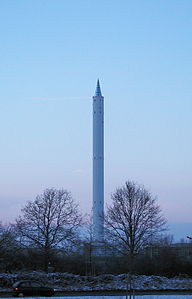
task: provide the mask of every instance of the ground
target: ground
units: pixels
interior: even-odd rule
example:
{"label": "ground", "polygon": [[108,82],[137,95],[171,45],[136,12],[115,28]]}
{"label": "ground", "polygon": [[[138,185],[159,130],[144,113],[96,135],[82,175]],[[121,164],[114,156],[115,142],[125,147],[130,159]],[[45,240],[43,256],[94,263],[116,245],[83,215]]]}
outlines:
{"label": "ground", "polygon": [[18,280],[29,279],[34,279],[39,281],[46,285],[53,287],[58,291],[66,291],[70,292],[77,291],[114,291],[118,290],[121,291],[129,289],[130,287],[136,290],[155,290],[192,290],[192,278],[184,275],[172,278],[169,278],[161,276],[157,276],[135,275],[131,277],[129,275],[125,274],[114,275],[110,274],[106,274],[95,276],[82,276],[69,273],[49,273],[39,272],[33,271],[35,272],[23,272],[12,274],[0,273],[0,292],[9,291],[13,283]]}

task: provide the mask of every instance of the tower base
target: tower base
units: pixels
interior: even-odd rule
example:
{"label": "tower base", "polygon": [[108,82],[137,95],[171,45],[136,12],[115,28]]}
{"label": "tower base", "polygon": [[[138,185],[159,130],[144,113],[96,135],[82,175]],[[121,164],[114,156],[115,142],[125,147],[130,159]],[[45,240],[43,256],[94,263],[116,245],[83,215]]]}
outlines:
{"label": "tower base", "polygon": [[105,246],[104,242],[95,242],[92,246],[92,273],[93,271],[94,275],[101,274],[105,273],[106,269],[106,253]]}
{"label": "tower base", "polygon": [[99,242],[94,242],[92,246],[92,257],[96,257],[94,258],[100,257],[104,257],[106,255],[105,252],[105,246],[104,242],[98,241]]}

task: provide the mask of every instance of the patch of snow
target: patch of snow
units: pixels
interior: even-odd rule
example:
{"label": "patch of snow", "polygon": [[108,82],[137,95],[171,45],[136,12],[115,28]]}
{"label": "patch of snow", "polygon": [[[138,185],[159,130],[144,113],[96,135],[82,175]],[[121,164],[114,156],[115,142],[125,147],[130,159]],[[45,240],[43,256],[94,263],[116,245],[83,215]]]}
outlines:
{"label": "patch of snow", "polygon": [[135,290],[181,290],[192,289],[192,277],[182,276],[171,278],[155,275],[150,276],[142,275],[132,275],[131,277],[127,274],[111,275],[113,274],[106,274],[95,276],[82,276],[69,273],[50,273],[38,272],[34,271],[32,272],[24,272],[13,274],[0,274],[0,292],[9,291],[13,283],[18,280],[29,279],[34,279],[39,281],[48,286],[53,287],[57,291],[94,291],[99,290],[103,291],[128,290],[130,283]]}
{"label": "patch of snow", "polygon": [[[191,295],[177,295],[173,294],[175,295],[138,295],[130,298],[135,299],[190,299],[192,298]],[[122,299],[126,299],[126,296],[73,296],[72,297],[68,296],[63,296],[65,297],[56,297],[54,298],[61,299],[85,299],[85,298],[86,297],[86,299]],[[35,297],[37,299],[37,298],[44,299],[53,299],[53,297]],[[34,299],[34,297],[28,297],[26,298],[29,299]],[[1,299],[7,299],[7,297],[3,298],[2,296]],[[129,296],[128,297],[129,299]]]}

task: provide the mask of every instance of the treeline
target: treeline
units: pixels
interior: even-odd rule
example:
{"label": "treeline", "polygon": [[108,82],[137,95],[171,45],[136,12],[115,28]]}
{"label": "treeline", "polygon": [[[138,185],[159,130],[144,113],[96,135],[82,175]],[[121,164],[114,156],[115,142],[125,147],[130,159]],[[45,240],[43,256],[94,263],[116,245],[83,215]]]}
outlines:
{"label": "treeline", "polygon": [[[113,274],[128,273],[131,269],[132,273],[150,275],[164,275],[171,277],[180,274],[186,274],[191,275],[192,261],[173,252],[171,245],[163,246],[159,243],[159,250],[158,254],[152,256],[146,251],[136,254],[134,258],[134,262],[130,270],[130,256],[118,256],[113,254],[103,257],[102,271],[100,261],[98,262],[98,266],[96,260],[91,257],[91,244],[82,241],[81,245],[73,248],[73,252],[67,252],[62,249],[51,249],[49,253],[49,260],[46,272],[66,272],[83,275],[94,275],[102,272]],[[15,236],[14,230],[6,236],[3,240],[3,235],[1,235],[0,250],[0,273],[12,273],[20,271],[44,271],[44,251],[38,248],[24,247],[14,240]],[[110,253],[113,248],[107,248]],[[150,252],[150,247],[147,248]],[[2,226],[1,228],[1,234],[2,232]]]}
{"label": "treeline", "polygon": [[42,194],[37,196],[34,201],[29,201],[21,211],[21,215],[16,219],[15,223],[8,225],[0,224],[0,272],[9,272],[29,270],[42,270],[48,272],[67,272],[78,273],[84,275],[95,274],[99,271],[107,273],[120,273],[130,271],[145,274],[176,274],[182,272],[189,273],[188,267],[190,263],[186,264],[183,260],[179,260],[167,246],[166,253],[160,250],[158,256],[150,256],[145,249],[161,241],[162,235],[166,230],[166,221],[156,200],[144,187],[133,182],[127,181],[123,187],[117,189],[112,196],[112,200],[111,205],[107,207],[104,218],[105,226],[105,240],[102,245],[103,249],[103,257],[97,258],[93,256],[94,246],[92,240],[92,229],[91,220],[88,221],[79,211],[79,207],[71,195],[67,190],[47,189]]}

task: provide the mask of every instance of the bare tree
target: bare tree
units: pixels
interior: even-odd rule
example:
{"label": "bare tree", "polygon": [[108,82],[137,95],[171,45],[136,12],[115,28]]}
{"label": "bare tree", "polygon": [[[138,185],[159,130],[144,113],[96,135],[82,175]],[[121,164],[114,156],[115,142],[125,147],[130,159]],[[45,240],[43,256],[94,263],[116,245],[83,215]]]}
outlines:
{"label": "bare tree", "polygon": [[71,243],[76,241],[77,232],[82,222],[82,218],[78,210],[78,206],[73,199],[68,191],[64,190],[58,190],[54,189],[46,189],[43,194],[37,196],[34,201],[29,201],[23,209],[21,210],[23,215],[16,220],[16,226],[19,234],[21,243],[25,245],[42,249],[44,257],[44,269],[47,270],[48,266],[49,258],[51,251],[55,248],[65,248],[71,244]]}
{"label": "bare tree", "polygon": [[14,227],[11,225],[3,225],[1,222],[0,225],[0,271],[7,271],[11,270],[11,268],[17,267],[20,262],[17,258],[20,252],[20,247],[17,241],[16,242],[16,237],[15,233],[13,229]]}
{"label": "bare tree", "polygon": [[0,221],[0,257],[4,251],[6,253],[11,249],[17,250],[16,249],[17,246],[18,248],[18,243],[17,243],[15,234],[12,225],[3,225]]}
{"label": "bare tree", "polygon": [[118,242],[118,249],[123,253],[132,256],[150,243],[163,231],[166,230],[166,221],[162,215],[161,210],[159,206],[156,202],[156,198],[152,197],[152,196],[144,187],[140,186],[133,182],[127,181],[124,186],[116,190],[116,191],[112,196],[112,205],[108,207],[105,219],[108,237],[117,245]]}

